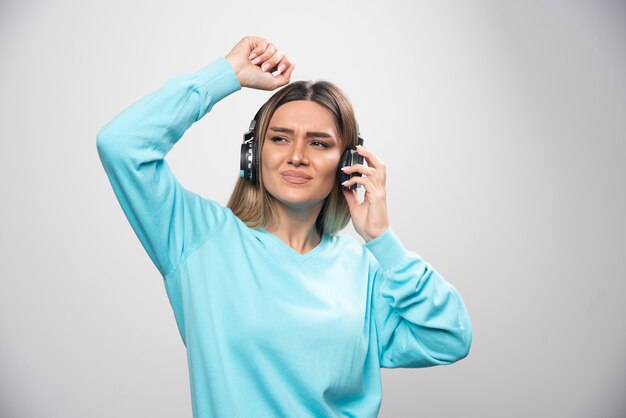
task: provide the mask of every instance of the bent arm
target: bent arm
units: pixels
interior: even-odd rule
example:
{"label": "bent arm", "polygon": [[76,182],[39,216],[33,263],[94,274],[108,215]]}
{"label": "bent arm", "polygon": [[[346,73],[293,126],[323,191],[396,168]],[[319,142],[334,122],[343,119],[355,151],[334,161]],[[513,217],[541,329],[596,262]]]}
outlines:
{"label": "bent arm", "polygon": [[215,103],[241,88],[233,69],[223,56],[198,71],[186,73],[172,77],[160,88],[134,103],[120,113],[97,133],[97,151],[116,196],[135,233],[159,271],[164,277],[174,269],[182,259],[210,230],[222,221],[222,212],[219,205],[183,188],[172,173],[164,157],[190,126],[211,110]]}
{"label": "bent arm", "polygon": [[373,281],[373,314],[377,330],[380,365],[385,368],[394,368],[403,367],[410,368],[449,364],[468,356],[472,338],[472,329],[468,312],[458,291],[416,253],[407,250],[390,227],[386,232],[365,245],[375,257],[379,265]]}

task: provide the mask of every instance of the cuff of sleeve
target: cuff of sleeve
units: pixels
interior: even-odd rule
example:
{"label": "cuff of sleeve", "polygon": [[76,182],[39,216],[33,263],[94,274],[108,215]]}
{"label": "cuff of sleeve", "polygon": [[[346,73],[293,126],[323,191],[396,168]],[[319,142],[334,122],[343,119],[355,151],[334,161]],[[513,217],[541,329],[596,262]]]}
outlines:
{"label": "cuff of sleeve", "polygon": [[241,89],[240,82],[228,60],[224,57],[220,57],[198,71],[197,74],[200,78],[202,84],[206,89],[211,98],[211,102],[215,103],[236,91]]}
{"label": "cuff of sleeve", "polygon": [[402,260],[409,253],[393,230],[389,227],[384,233],[372,240],[364,244],[375,257],[383,270],[386,270],[394,266]]}

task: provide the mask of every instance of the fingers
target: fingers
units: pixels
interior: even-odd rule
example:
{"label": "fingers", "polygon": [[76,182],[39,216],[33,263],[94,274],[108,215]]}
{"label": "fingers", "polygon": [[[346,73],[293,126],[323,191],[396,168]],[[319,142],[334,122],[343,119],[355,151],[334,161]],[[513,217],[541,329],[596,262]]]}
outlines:
{"label": "fingers", "polygon": [[250,62],[255,65],[261,65],[262,70],[266,71],[274,69],[283,56],[282,52],[272,43],[263,42],[255,48],[254,48],[249,57],[252,61]]}
{"label": "fingers", "polygon": [[[280,69],[276,75],[275,78],[276,82],[277,80],[278,86],[282,86],[288,83],[289,83],[293,69],[295,68],[295,64],[290,64],[286,71],[284,73],[280,73]],[[280,64],[279,67],[280,68]]]}
{"label": "fingers", "polygon": [[265,38],[257,36],[246,36],[241,41],[248,45],[249,53],[249,59],[251,60],[259,56],[265,52],[269,43]]}
{"label": "fingers", "polygon": [[294,69],[295,65],[276,45],[268,41],[264,38],[256,36],[246,36],[236,45],[226,57],[236,74],[242,87],[246,87],[264,90],[273,90],[289,83]]}
{"label": "fingers", "polygon": [[373,181],[372,177],[361,177],[355,176],[345,181],[341,184],[346,187],[350,187],[354,184],[362,186],[365,188],[365,198],[368,202],[373,203],[377,201],[385,200],[387,196],[384,186],[377,182]]}
{"label": "fingers", "polygon": [[[254,46],[250,52],[249,59],[253,60],[257,57],[263,54],[267,48],[269,44],[264,38],[256,37],[249,37],[251,42]],[[254,64],[258,63],[253,61]]]}
{"label": "fingers", "polygon": [[[277,50],[269,59],[264,62],[261,66],[262,71],[268,71],[273,72],[278,66],[283,57],[283,53],[281,51]],[[281,70],[281,73],[284,68],[284,64]]]}
{"label": "fingers", "polygon": [[373,185],[370,179],[371,178],[365,177],[355,176],[342,183],[343,186],[348,187],[352,186],[353,184],[357,184],[357,188],[360,185],[364,187],[367,193],[371,191],[369,190],[373,190]]}
{"label": "fingers", "polygon": [[251,52],[248,58],[250,59],[252,64],[260,66],[262,71],[272,73],[276,71],[278,72],[277,77],[282,74],[283,76],[280,81],[285,84],[290,81],[291,74],[295,66],[295,64],[291,62],[287,56],[282,53],[275,45],[264,40],[260,40],[260,43]]}
{"label": "fingers", "polygon": [[354,165],[342,167],[342,171],[343,171],[347,174],[357,172],[363,174],[367,176],[371,176],[375,175],[376,171],[376,169],[372,167],[370,167],[360,164],[352,164]]}
{"label": "fingers", "polygon": [[361,185],[365,188],[366,193],[365,195],[366,199],[372,202],[378,199],[384,200],[386,197],[386,193],[384,188],[380,184],[376,184],[373,182],[371,177],[363,177],[355,176],[342,183],[343,186],[348,187],[354,184]]}
{"label": "fingers", "polygon": [[[284,63],[279,64],[279,70],[286,81],[289,82],[292,72],[295,67],[296,64],[291,62],[287,60],[288,61],[284,62],[286,66],[286,70],[282,71],[281,70],[281,65]],[[286,57],[283,59],[286,60]]]}
{"label": "fingers", "polygon": [[[264,62],[260,61],[257,65],[261,64],[262,71],[272,73],[276,71],[280,73],[285,73],[288,69],[290,74],[293,69],[293,63],[284,55],[279,50],[270,58]],[[257,57],[253,62],[257,59],[262,57]]]}
{"label": "fingers", "polygon": [[382,161],[371,152],[359,145],[357,148],[357,152],[362,155],[367,163],[367,167],[363,164],[355,164],[342,168],[342,171],[347,174],[356,173],[362,174],[362,176],[353,176],[342,185],[348,187],[354,184],[363,186],[372,198],[373,195],[380,195],[383,199],[385,195],[386,169]]}
{"label": "fingers", "polygon": [[385,167],[383,163],[375,154],[361,146],[362,145],[357,145],[356,149],[358,153],[359,154],[363,156],[367,162],[369,166],[376,168],[382,168],[384,172]]}
{"label": "fingers", "polygon": [[385,174],[384,165],[379,164],[378,168],[374,167],[366,166],[362,164],[352,164],[354,165],[343,167],[342,170],[345,174],[359,173],[373,179],[375,183],[380,184],[385,184]]}

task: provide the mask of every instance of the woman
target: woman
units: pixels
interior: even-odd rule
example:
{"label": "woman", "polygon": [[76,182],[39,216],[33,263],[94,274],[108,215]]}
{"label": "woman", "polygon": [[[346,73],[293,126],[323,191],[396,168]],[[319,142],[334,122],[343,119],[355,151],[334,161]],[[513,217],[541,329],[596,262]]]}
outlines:
{"label": "woman", "polygon": [[[422,367],[452,363],[468,355],[471,340],[471,323],[459,293],[417,254],[406,249],[389,225],[385,196],[385,165],[370,151],[358,146],[357,150],[368,164],[354,164],[343,171],[352,177],[341,187],[336,180],[342,154],[357,144],[357,129],[350,101],[331,83],[295,82],[276,92],[258,111],[253,132],[259,157],[254,179],[239,179],[227,207],[182,188],[163,158],[187,129],[211,110],[214,104],[243,87],[271,90],[288,84],[295,65],[268,40],[250,35],[239,41],[226,57],[221,57],[198,71],[173,77],[162,87],[132,105],[101,129],[97,137],[97,149],[114,191],[137,236],[161,274],[187,352],[194,417],[376,417],[382,398],[380,367]],[[365,243],[337,234],[350,220]],[[357,200],[354,185],[364,186],[364,202]]]}

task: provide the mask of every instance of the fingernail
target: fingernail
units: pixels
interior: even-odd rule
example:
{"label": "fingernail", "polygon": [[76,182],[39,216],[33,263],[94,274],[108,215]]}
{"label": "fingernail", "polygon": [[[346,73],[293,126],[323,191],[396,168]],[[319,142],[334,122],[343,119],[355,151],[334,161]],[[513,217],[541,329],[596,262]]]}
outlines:
{"label": "fingernail", "polygon": [[348,167],[349,166],[345,166],[340,169],[343,171],[345,171]]}
{"label": "fingernail", "polygon": [[285,66],[286,65],[283,64],[279,65],[278,70],[281,74],[285,68]]}
{"label": "fingernail", "polygon": [[250,60],[254,59],[257,55],[256,53],[252,53],[249,57]]}
{"label": "fingernail", "polygon": [[257,64],[261,61],[261,57],[259,57],[255,58],[252,62],[252,64]]}
{"label": "fingernail", "polygon": [[345,186],[348,181],[344,181],[343,183],[342,181],[342,185]]}
{"label": "fingernail", "polygon": [[263,70],[261,71],[265,71],[269,68],[269,64],[268,63],[264,63],[261,68]]}

